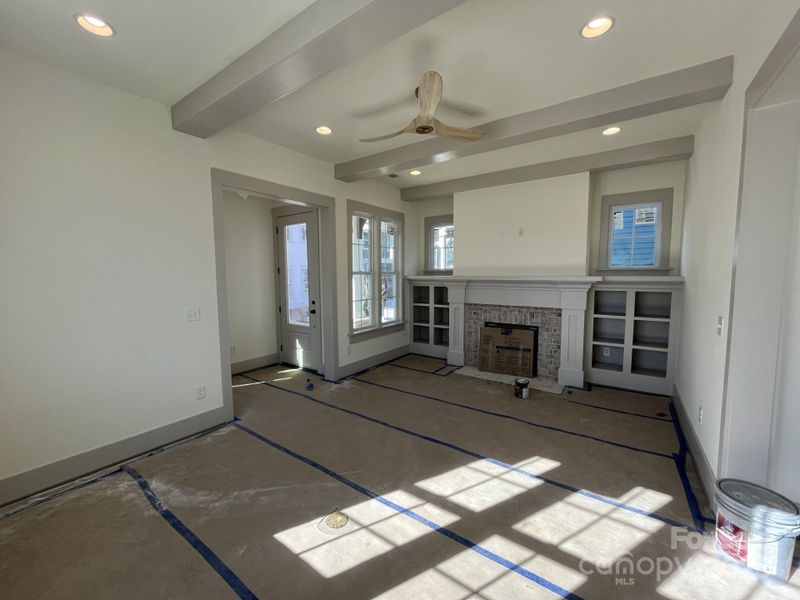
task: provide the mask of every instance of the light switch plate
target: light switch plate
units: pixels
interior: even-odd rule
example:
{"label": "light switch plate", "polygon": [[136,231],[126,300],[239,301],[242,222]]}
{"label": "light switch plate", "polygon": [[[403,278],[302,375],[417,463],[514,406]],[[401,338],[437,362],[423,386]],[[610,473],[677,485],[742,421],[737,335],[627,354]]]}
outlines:
{"label": "light switch plate", "polygon": [[185,309],[185,322],[198,321],[201,319],[200,315],[200,311],[199,307],[190,307]]}

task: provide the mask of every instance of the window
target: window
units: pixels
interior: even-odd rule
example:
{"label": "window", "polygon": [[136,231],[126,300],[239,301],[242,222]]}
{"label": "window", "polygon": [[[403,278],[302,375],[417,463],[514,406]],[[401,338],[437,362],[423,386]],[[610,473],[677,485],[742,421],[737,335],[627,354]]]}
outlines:
{"label": "window", "polygon": [[402,319],[401,301],[402,243],[403,215],[399,213],[350,201],[349,206],[351,255],[350,260],[351,288],[350,292],[351,310],[351,329],[353,333],[374,330],[400,323]]}
{"label": "window", "polygon": [[599,270],[640,270],[669,271],[673,189],[667,188],[602,196],[598,266]]}
{"label": "window", "polygon": [[437,217],[427,217],[425,221],[426,241],[426,272],[452,272],[454,264],[454,228],[452,215],[445,215]]}
{"label": "window", "polygon": [[655,267],[659,266],[659,245],[660,223],[659,215],[661,211],[660,203],[641,205],[615,206],[611,208],[611,229],[609,233],[609,268],[630,268]]}

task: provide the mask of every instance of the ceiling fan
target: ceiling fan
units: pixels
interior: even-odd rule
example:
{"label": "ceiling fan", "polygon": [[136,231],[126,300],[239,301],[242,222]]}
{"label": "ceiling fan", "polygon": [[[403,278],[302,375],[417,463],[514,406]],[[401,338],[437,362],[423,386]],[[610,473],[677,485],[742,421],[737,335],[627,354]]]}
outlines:
{"label": "ceiling fan", "polygon": [[484,135],[483,131],[450,126],[443,123],[434,117],[442,97],[443,83],[441,75],[434,71],[427,71],[421,78],[419,86],[415,92],[419,100],[420,112],[405,128],[389,134],[358,140],[362,142],[376,142],[392,138],[405,133],[414,133],[424,135],[434,133],[439,136],[448,137],[465,141],[471,141],[481,139]]}

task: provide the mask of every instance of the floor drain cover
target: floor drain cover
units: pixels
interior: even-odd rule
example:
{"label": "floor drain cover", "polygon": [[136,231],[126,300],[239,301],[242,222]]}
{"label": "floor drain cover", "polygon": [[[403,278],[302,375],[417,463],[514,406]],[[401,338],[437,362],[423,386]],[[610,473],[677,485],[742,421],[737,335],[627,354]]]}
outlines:
{"label": "floor drain cover", "polygon": [[349,524],[349,517],[340,511],[335,511],[324,518],[319,524],[319,529],[326,533],[334,534],[341,533],[339,532]]}

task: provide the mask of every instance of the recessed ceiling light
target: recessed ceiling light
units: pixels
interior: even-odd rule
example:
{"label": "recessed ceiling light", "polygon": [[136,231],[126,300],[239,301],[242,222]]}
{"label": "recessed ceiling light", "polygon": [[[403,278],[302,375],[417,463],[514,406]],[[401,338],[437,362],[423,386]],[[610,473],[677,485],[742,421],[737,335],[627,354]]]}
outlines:
{"label": "recessed ceiling light", "polygon": [[75,16],[76,22],[84,29],[95,35],[102,37],[110,37],[114,35],[115,31],[108,23],[96,16],[88,14],[79,14]]}
{"label": "recessed ceiling light", "polygon": [[610,30],[613,26],[615,21],[613,17],[609,16],[604,16],[593,19],[585,24],[581,30],[581,35],[583,38],[590,39],[601,36]]}
{"label": "recessed ceiling light", "polygon": [[418,169],[414,169],[408,172],[412,176],[418,176],[422,174],[422,171]]}
{"label": "recessed ceiling light", "polygon": [[316,128],[316,132],[321,135],[325,136],[330,135],[332,134],[332,130],[330,127],[326,126],[320,126]]}
{"label": "recessed ceiling light", "polygon": [[609,127],[602,131],[602,134],[606,136],[612,136],[617,134],[621,132],[621,128],[617,126],[611,126],[613,127]]}

